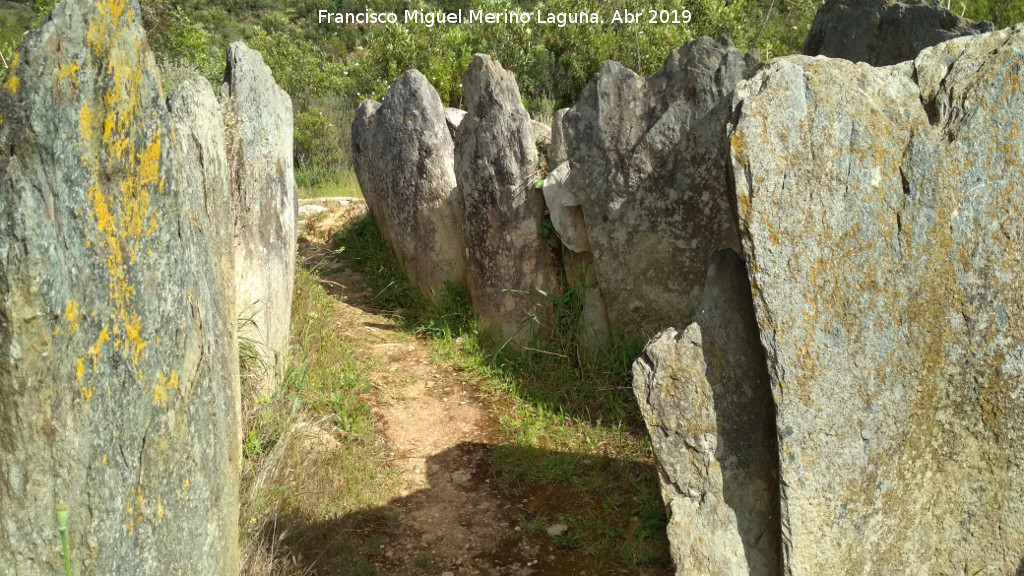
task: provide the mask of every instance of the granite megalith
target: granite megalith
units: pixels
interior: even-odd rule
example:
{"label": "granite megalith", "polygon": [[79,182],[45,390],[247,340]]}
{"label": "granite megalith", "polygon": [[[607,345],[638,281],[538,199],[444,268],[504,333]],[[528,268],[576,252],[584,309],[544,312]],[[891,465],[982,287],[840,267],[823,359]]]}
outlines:
{"label": "granite megalith", "polygon": [[225,75],[221,90],[225,120],[234,225],[236,311],[241,328],[240,335],[254,342],[262,358],[263,370],[252,380],[259,394],[268,395],[283,378],[287,365],[297,241],[297,195],[293,166],[293,116],[291,98],[275,82],[260,53],[236,41],[228,48]]}
{"label": "granite megalith", "polygon": [[817,12],[803,47],[803,54],[811,56],[820,55],[866,63],[876,66],[886,66],[913,59],[925,48],[962,36],[991,32],[994,26],[989,22],[976,22],[958,16],[938,3],[924,0],[827,0]]}
{"label": "granite megalith", "polygon": [[65,573],[59,527],[66,529],[71,569],[74,574],[238,574],[239,409],[238,354],[225,292],[215,272],[219,264],[213,236],[196,222],[202,211],[193,204],[204,193],[181,175],[184,166],[198,165],[199,146],[181,146],[142,27],[139,4],[115,0],[66,0],[22,40],[0,96],[0,391],[0,573],[33,576]]}
{"label": "granite megalith", "polygon": [[773,400],[751,300],[750,288],[742,259],[729,248],[712,254],[707,283],[695,320],[681,334],[671,327],[654,337],[633,367],[633,387],[652,441],[669,520],[667,530],[677,575],[779,576],[782,572],[778,488],[778,455],[775,442]]}
{"label": "granite megalith", "polygon": [[429,297],[441,296],[447,283],[462,286],[465,282],[465,248],[463,240],[463,206],[454,171],[454,144],[446,117],[457,118],[457,110],[446,111],[437,93],[423,74],[414,69],[404,73],[390,86],[384,99],[379,105],[366,103],[360,106],[353,124],[352,139],[353,160],[360,187],[381,234],[394,251],[400,265],[412,284]]}
{"label": "granite megalith", "polygon": [[731,153],[743,250],[777,412],[784,557],[787,575],[961,574],[965,565],[999,576],[1016,575],[1024,556],[1024,350],[1024,200],[1022,56],[1024,52],[1024,25],[1002,31],[955,39],[921,51],[915,60],[880,69],[843,60],[795,56],[777,60],[735,90]]}
{"label": "granite megalith", "polygon": [[464,94],[468,109],[455,137],[455,169],[465,208],[465,241],[467,260],[467,284],[471,301],[483,329],[491,338],[525,341],[535,332],[546,329],[548,309],[541,294],[554,294],[558,286],[554,262],[545,238],[541,236],[545,207],[542,191],[535,185],[539,175],[537,150],[529,116],[524,108],[514,76],[489,56],[477,54],[463,76]]}
{"label": "granite megalith", "polygon": [[641,334],[667,327],[689,324],[704,286],[709,254],[722,247],[740,248],[732,210],[726,133],[731,93],[737,82],[752,75],[760,66],[754,57],[735,49],[728,39],[701,38],[671,52],[660,72],[646,80],[616,62],[607,62],[561,121],[570,168],[567,183],[579,200],[606,305],[611,332]]}

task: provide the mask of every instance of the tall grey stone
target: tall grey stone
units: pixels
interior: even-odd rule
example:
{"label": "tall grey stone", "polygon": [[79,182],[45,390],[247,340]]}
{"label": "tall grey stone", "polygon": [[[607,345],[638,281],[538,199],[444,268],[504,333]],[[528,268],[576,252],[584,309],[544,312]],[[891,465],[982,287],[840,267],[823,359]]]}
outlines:
{"label": "tall grey stone", "polygon": [[737,88],[731,145],[743,247],[776,404],[780,446],[781,504],[787,574],[961,574],[965,563],[993,575],[1016,575],[1024,563],[1024,485],[1024,278],[1024,202],[1021,67],[1024,26],[989,34],[960,38],[924,50],[914,61],[883,68],[799,56],[780,59]]}
{"label": "tall grey stone", "polygon": [[704,287],[708,256],[721,247],[739,248],[732,209],[725,128],[729,112],[729,96],[738,81],[753,74],[759,65],[754,57],[735,49],[729,40],[701,38],[673,51],[658,74],[646,80],[615,62],[607,62],[561,121],[570,168],[568,185],[579,198],[607,308],[611,331],[638,333],[689,323]]}
{"label": "tall grey stone", "polygon": [[743,260],[729,248],[713,254],[708,271],[708,280],[695,320],[681,334],[671,327],[654,338],[633,366],[633,387],[651,437],[669,519],[667,530],[677,575],[778,576],[781,572],[781,550],[778,489],[778,459],[775,437],[773,401]]}
{"label": "tall grey stone", "polygon": [[552,169],[567,161],[567,156],[562,125],[562,120],[569,108],[563,108],[556,111],[553,116],[551,131],[551,138],[547,153],[547,163],[549,168]]}
{"label": "tall grey stone", "polygon": [[66,525],[73,574],[238,574],[238,468],[240,459],[237,364],[233,321],[227,316],[225,295],[215,276],[217,265],[212,236],[195,222],[201,210],[192,203],[204,194],[180,173],[195,161],[196,147],[184,151],[164,102],[154,61],[142,30],[139,6],[134,2],[68,0],[57,5],[43,25],[25,35],[0,97],[0,398],[0,574],[32,576],[65,573],[57,510],[67,510]]}
{"label": "tall grey stone", "polygon": [[554,294],[557,282],[549,247],[541,234],[544,217],[543,194],[535,185],[538,176],[537,153],[529,116],[523,106],[514,77],[488,56],[477,54],[462,78],[467,112],[458,130],[455,142],[455,168],[465,205],[465,239],[467,259],[467,283],[472,304],[483,328],[493,338],[514,338],[522,343],[538,326],[534,319],[539,320],[542,331],[546,321],[542,297],[537,293]]}
{"label": "tall grey stone", "polygon": [[221,283],[221,290],[224,295],[229,318],[236,319],[234,278],[235,270],[233,207],[230,189],[222,108],[208,81],[199,76],[185,81],[176,87],[167,98],[167,105],[175,132],[174,144],[180,157],[177,173],[185,192],[192,194],[186,201],[189,216],[196,227],[205,230],[210,239],[215,258],[217,280]]}
{"label": "tall grey stone", "polygon": [[817,12],[803,47],[803,54],[812,56],[821,55],[879,66],[890,65],[913,59],[925,48],[962,36],[991,32],[994,26],[989,22],[976,22],[957,16],[938,3],[922,0],[827,0]]}
{"label": "tall grey stone", "polygon": [[463,240],[463,207],[454,172],[454,145],[440,98],[425,76],[415,69],[404,73],[390,86],[382,103],[378,106],[367,104],[360,106],[353,124],[353,160],[362,193],[383,237],[393,249],[404,272],[414,286],[427,296],[440,296],[446,282],[458,285],[465,284],[465,246]]}
{"label": "tall grey stone", "polygon": [[266,368],[254,381],[259,394],[269,394],[284,375],[287,363],[296,250],[297,198],[293,167],[293,117],[291,99],[275,82],[260,53],[247,47],[241,42],[235,42],[228,49],[224,82],[221,89],[224,107],[231,191],[234,207],[236,311],[243,326],[240,334],[256,342]]}

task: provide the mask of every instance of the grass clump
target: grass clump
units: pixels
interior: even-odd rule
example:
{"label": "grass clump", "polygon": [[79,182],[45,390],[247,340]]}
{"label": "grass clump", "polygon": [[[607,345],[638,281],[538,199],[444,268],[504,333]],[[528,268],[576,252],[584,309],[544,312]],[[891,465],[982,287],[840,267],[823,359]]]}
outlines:
{"label": "grass clump", "polygon": [[380,235],[370,214],[342,229],[335,238],[335,255],[348,261],[363,274],[371,291],[373,307],[394,315],[409,335],[423,335],[430,341],[436,357],[477,379],[499,422],[503,442],[492,450],[492,463],[499,476],[500,485],[508,494],[529,495],[541,505],[524,521],[527,528],[541,526],[551,517],[561,518],[571,529],[556,545],[625,567],[664,566],[670,563],[664,529],[666,520],[649,440],[631,388],[631,366],[645,344],[640,338],[622,338],[598,353],[585,353],[577,331],[583,295],[582,285],[564,286],[561,294],[546,296],[554,310],[547,351],[520,350],[484,340],[478,331],[465,291],[452,285],[434,299],[424,298],[405,278],[394,255]]}
{"label": "grass clump", "polygon": [[240,525],[242,536],[242,575],[331,573],[336,574],[375,574],[368,557],[373,541],[352,541],[344,535],[366,519],[357,511],[385,504],[391,475],[379,465],[380,448],[373,437],[373,415],[362,396],[370,389],[364,371],[351,346],[336,329],[333,300],[320,285],[316,274],[299,268],[296,276],[292,316],[292,364],[273,396],[257,395],[251,379],[261,372],[258,344],[248,339],[239,344],[243,378],[243,463]]}

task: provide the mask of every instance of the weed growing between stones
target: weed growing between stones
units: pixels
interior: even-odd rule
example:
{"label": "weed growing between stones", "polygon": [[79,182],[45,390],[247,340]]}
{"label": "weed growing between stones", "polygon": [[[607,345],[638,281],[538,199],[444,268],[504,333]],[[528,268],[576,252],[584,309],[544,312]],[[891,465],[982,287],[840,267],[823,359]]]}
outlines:
{"label": "weed growing between stones", "polygon": [[573,512],[551,518],[540,512],[520,519],[524,532],[541,530],[555,520],[568,526],[569,531],[554,542],[557,547],[578,551],[619,566],[667,566],[669,562],[665,529],[666,519],[649,442],[631,388],[631,364],[644,348],[642,339],[613,339],[614,344],[598,353],[582,353],[575,327],[580,315],[584,284],[563,287],[562,294],[546,296],[555,311],[548,350],[515,349],[484,341],[479,335],[465,291],[450,285],[433,300],[423,297],[406,281],[390,248],[383,241],[371,216],[367,215],[343,228],[334,239],[335,258],[344,259],[362,273],[370,289],[372,305],[385,314],[392,313],[408,333],[427,336],[437,359],[450,363],[480,382],[499,421],[502,440],[490,453],[504,492],[550,503]]}
{"label": "weed growing between stones", "polygon": [[361,397],[369,386],[349,344],[337,332],[333,314],[334,301],[319,285],[317,275],[300,269],[296,277],[292,318],[292,364],[273,397],[257,396],[245,380],[261,373],[260,356],[253,341],[242,339],[239,346],[243,380],[243,456],[240,525],[242,537],[242,574],[256,576],[298,572],[313,559],[300,557],[308,541],[317,538],[319,547],[356,565],[364,551],[354,549],[343,531],[331,536],[337,540],[326,545],[319,541],[325,536],[312,529],[325,519],[342,517],[350,512],[383,504],[387,494],[389,474],[379,467],[378,448],[373,439],[373,416]]}

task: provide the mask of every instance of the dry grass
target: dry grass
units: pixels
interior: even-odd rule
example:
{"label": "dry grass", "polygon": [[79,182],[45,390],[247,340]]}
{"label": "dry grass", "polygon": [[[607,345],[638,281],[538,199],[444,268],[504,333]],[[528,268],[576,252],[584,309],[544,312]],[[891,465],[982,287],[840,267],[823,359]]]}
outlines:
{"label": "dry grass", "polygon": [[292,365],[274,397],[258,397],[250,380],[247,386],[244,378],[260,372],[253,342],[242,342],[244,437],[240,526],[243,537],[241,574],[249,576],[316,574],[336,559],[328,551],[337,548],[337,542],[325,542],[324,531],[329,525],[334,531],[359,517],[355,512],[386,503],[391,474],[379,466],[380,448],[375,439],[372,415],[361,396],[368,390],[363,368],[355,359],[352,349],[335,328],[333,315],[335,302],[319,285],[317,275],[300,269],[296,277],[292,324]]}

